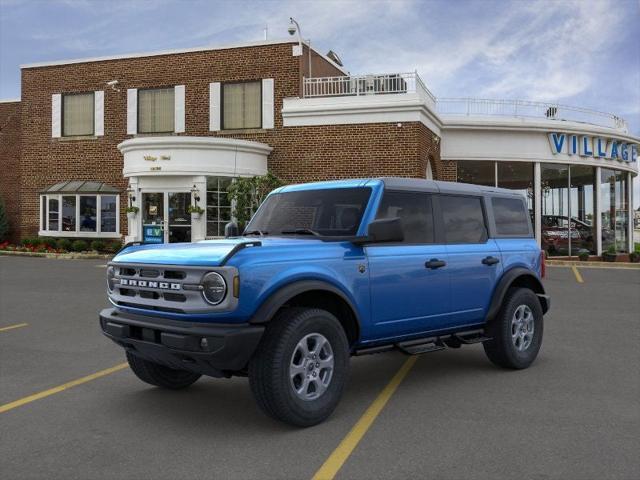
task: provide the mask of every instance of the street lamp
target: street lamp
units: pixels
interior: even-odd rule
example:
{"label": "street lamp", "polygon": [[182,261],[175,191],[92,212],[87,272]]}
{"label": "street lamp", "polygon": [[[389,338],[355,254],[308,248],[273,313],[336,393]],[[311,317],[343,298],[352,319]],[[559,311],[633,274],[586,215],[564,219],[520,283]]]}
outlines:
{"label": "street lamp", "polygon": [[[293,56],[302,56],[303,52],[303,48],[302,46],[303,42],[301,34],[301,30],[299,25],[297,21],[292,17],[290,17],[290,23],[288,29],[288,33],[292,36],[297,33],[298,39],[298,46],[297,51],[294,46]],[[310,38],[307,42],[308,50],[308,73],[309,77],[312,77],[311,64],[311,42]]]}

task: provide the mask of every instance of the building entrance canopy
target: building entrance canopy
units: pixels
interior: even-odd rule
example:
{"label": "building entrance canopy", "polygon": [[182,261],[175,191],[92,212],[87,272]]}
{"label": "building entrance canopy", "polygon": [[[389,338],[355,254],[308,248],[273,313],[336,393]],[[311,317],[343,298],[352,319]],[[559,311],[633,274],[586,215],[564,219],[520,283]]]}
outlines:
{"label": "building entrance canopy", "polygon": [[[226,193],[226,188],[233,178],[267,174],[267,158],[272,149],[268,144],[221,137],[196,137],[164,136],[159,137],[139,137],[122,142],[118,147],[124,156],[123,174],[129,181],[129,205],[138,208],[139,213],[129,216],[129,234],[126,241],[144,240],[152,232],[155,241],[163,242],[180,241],[197,241],[210,236],[219,236],[224,224],[231,219],[231,208]],[[188,214],[188,205],[200,207],[204,213]]]}

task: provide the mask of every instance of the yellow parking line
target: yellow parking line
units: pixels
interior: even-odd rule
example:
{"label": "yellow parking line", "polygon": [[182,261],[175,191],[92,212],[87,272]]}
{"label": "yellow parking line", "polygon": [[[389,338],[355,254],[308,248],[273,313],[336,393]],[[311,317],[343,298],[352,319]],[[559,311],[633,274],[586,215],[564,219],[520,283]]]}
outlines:
{"label": "yellow parking line", "polygon": [[333,479],[376,419],[398,387],[415,363],[418,357],[414,356],[408,358],[379,395],[368,408],[362,416],[350,431],[315,474],[312,480],[329,480]]}
{"label": "yellow parking line", "polygon": [[580,273],[575,265],[571,267],[572,269],[577,282],[580,283],[584,283],[584,281]]}
{"label": "yellow parking line", "polygon": [[28,323],[19,323],[21,324],[16,324],[0,328],[0,332],[14,329],[23,327],[28,326]]}
{"label": "yellow parking line", "polygon": [[13,409],[60,392],[65,390],[88,382],[121,370],[127,367],[128,363],[125,362],[115,366],[92,374],[64,384],[17,400],[0,406],[0,413],[3,413]]}

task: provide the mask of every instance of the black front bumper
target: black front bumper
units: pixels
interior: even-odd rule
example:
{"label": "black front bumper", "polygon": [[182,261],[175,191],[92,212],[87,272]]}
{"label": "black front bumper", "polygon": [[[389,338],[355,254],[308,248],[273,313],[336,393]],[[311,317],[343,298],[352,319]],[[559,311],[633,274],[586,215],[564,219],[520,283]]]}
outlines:
{"label": "black front bumper", "polygon": [[235,325],[227,324],[209,324],[173,321],[161,318],[119,312],[114,308],[107,308],[100,312],[100,324],[103,332],[106,336],[131,353],[153,362],[177,369],[187,370],[215,377],[228,376],[232,373],[244,370],[258,345],[265,327],[246,324]]}

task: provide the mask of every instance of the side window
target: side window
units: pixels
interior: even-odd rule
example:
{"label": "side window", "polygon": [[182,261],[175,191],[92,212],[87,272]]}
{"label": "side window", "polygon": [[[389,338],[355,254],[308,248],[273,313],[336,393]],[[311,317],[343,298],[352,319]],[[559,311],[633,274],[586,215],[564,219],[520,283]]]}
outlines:
{"label": "side window", "polygon": [[434,243],[434,225],[431,196],[427,194],[398,192],[388,191],[385,192],[377,213],[377,219],[400,217],[402,224],[405,238],[403,243],[414,244]]}
{"label": "side window", "polygon": [[481,201],[480,197],[461,196],[449,195],[441,195],[440,201],[445,233],[445,239],[448,244],[456,244],[483,243],[487,240],[487,233]]}
{"label": "side window", "polygon": [[494,197],[492,200],[492,205],[495,221],[497,234],[502,235],[514,235],[518,236],[529,235],[529,230],[528,215],[525,209],[524,202],[517,198],[500,198]]}

